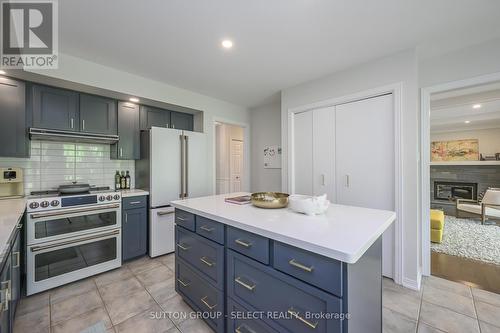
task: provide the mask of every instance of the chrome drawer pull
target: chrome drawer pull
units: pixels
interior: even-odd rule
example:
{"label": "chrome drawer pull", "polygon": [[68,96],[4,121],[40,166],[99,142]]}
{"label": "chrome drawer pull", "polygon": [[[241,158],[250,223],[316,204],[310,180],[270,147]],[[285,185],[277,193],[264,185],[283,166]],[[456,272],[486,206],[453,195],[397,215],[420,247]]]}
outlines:
{"label": "chrome drawer pull", "polygon": [[234,281],[242,286],[247,289],[251,291],[253,291],[254,290],[256,286],[255,284],[251,285],[250,285],[246,283],[241,280],[241,277],[236,277]]}
{"label": "chrome drawer pull", "polygon": [[244,241],[240,239],[236,239],[234,242],[239,245],[243,246],[247,248],[250,248],[252,245],[252,243]]}
{"label": "chrome drawer pull", "polygon": [[157,212],[158,217],[159,216],[162,216],[172,214],[174,214],[174,211],[159,211],[161,212]]}
{"label": "chrome drawer pull", "polygon": [[207,302],[208,296],[204,296],[206,297],[201,298],[201,302],[210,310],[214,309],[217,305],[218,304],[211,305]]}
{"label": "chrome drawer pull", "polygon": [[293,266],[301,269],[307,272],[312,272],[314,268],[313,266],[308,267],[298,262],[294,259],[290,259],[292,260],[289,260],[289,264]]}
{"label": "chrome drawer pull", "polygon": [[177,219],[181,221],[185,221],[188,220],[179,216],[176,216],[176,220]]}
{"label": "chrome drawer pull", "polygon": [[128,203],[132,205],[138,204],[142,203],[140,202],[142,201],[133,201],[131,202]]}
{"label": "chrome drawer pull", "polygon": [[254,330],[250,329],[247,325],[243,324],[240,325],[240,326],[235,329],[235,333],[242,333],[244,332],[240,329],[244,328],[245,332],[253,333],[257,333]]}
{"label": "chrome drawer pull", "polygon": [[200,261],[207,265],[207,266],[211,267],[215,265],[215,263],[208,261],[209,260],[205,257],[200,257]]}
{"label": "chrome drawer pull", "polygon": [[292,308],[291,308],[287,310],[288,314],[297,319],[306,325],[313,329],[317,328],[318,322],[314,323],[312,323],[300,316],[298,311],[296,311]]}
{"label": "chrome drawer pull", "polygon": [[177,280],[182,286],[183,287],[187,287],[191,284],[189,283],[187,283],[183,281],[179,278]]}
{"label": "chrome drawer pull", "polygon": [[210,228],[204,225],[199,228],[202,230],[207,232],[211,232],[216,228]]}
{"label": "chrome drawer pull", "polygon": [[177,245],[181,250],[186,251],[190,249],[190,247],[187,247],[183,245],[178,243]]}
{"label": "chrome drawer pull", "polygon": [[18,251],[12,253],[13,257],[15,254],[16,261],[15,259],[15,264],[11,267],[14,268],[19,268],[20,266],[20,252]]}

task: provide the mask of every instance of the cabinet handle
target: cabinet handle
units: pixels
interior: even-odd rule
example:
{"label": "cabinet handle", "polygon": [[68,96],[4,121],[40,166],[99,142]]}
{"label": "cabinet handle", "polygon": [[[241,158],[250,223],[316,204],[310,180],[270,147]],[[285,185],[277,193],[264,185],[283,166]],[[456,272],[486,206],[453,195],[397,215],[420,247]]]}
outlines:
{"label": "cabinet handle", "polygon": [[13,252],[13,255],[17,256],[14,258],[16,258],[15,263],[13,267],[14,268],[19,268],[20,266],[20,252],[19,251]]}
{"label": "cabinet handle", "polygon": [[208,296],[204,296],[206,297],[201,298],[201,302],[206,306],[207,306],[209,310],[210,310],[214,309],[217,305],[218,304],[211,305],[207,302]]}
{"label": "cabinet handle", "polygon": [[239,245],[243,246],[247,248],[250,248],[252,245],[252,243],[248,242],[246,242],[240,239],[236,239],[234,242]]}
{"label": "cabinet handle", "polygon": [[325,174],[322,174],[321,176],[322,182],[322,186],[325,186],[326,185]]}
{"label": "cabinet handle", "polygon": [[244,332],[240,330],[243,328],[245,329],[245,332],[253,333],[257,333],[254,330],[250,329],[247,325],[243,324],[240,325],[240,326],[235,329],[235,333],[242,333]]}
{"label": "cabinet handle", "polygon": [[187,247],[183,245],[178,243],[177,245],[181,250],[186,251],[190,249],[190,247]]}
{"label": "cabinet handle", "polygon": [[166,128],[169,128],[169,123],[166,123]]}
{"label": "cabinet handle", "polygon": [[129,214],[125,213],[125,223],[129,222],[128,221],[128,215]]}
{"label": "cabinet handle", "polygon": [[183,287],[187,287],[191,284],[189,283],[187,283],[182,280],[179,278],[177,280],[182,286]]}
{"label": "cabinet handle", "polygon": [[308,267],[298,262],[294,259],[290,259],[292,260],[289,260],[289,264],[293,266],[301,269],[307,272],[312,272],[314,268],[313,266]]}
{"label": "cabinet handle", "polygon": [[349,188],[350,186],[350,176],[348,175],[346,175],[346,187]]}
{"label": "cabinet handle", "polygon": [[314,329],[317,327],[318,323],[319,322],[313,323],[312,323],[301,316],[300,316],[298,311],[296,311],[292,308],[291,308],[287,311],[289,315],[295,318],[311,328]]}
{"label": "cabinet handle", "polygon": [[140,201],[133,201],[128,203],[131,205],[139,204],[142,202]]}
{"label": "cabinet handle", "polygon": [[72,128],[73,130],[74,126],[74,118],[70,118],[70,128]]}
{"label": "cabinet handle", "polygon": [[82,119],[82,131],[85,131],[85,121],[86,120]]}
{"label": "cabinet handle", "polygon": [[202,230],[207,232],[211,232],[216,228],[210,228],[204,225],[199,228]]}
{"label": "cabinet handle", "polygon": [[177,219],[181,221],[186,221],[186,219],[179,216],[176,216],[176,220]]}
{"label": "cabinet handle", "polygon": [[200,261],[207,265],[208,267],[212,267],[216,264],[215,263],[208,261],[209,260],[205,257],[200,257]]}
{"label": "cabinet handle", "polygon": [[246,283],[241,280],[241,277],[236,277],[234,281],[242,286],[247,289],[251,291],[253,291],[254,290],[256,286],[255,284],[251,285]]}
{"label": "cabinet handle", "polygon": [[124,156],[123,155],[123,150],[124,149],[120,148],[120,157]]}

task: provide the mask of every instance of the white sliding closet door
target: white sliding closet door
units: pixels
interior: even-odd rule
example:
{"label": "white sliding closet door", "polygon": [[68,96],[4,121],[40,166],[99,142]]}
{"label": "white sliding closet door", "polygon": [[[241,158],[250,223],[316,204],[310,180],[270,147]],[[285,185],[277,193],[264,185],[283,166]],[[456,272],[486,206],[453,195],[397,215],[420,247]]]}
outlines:
{"label": "white sliding closet door", "polygon": [[332,202],[336,202],[335,193],[335,170],[334,166],[335,152],[335,106],[331,107],[318,109],[313,110],[313,195],[320,195],[327,194],[328,199]]}
{"label": "white sliding closet door", "polygon": [[313,112],[310,111],[299,113],[294,115],[293,126],[294,126],[293,147],[293,180],[294,184],[293,189],[294,194],[313,195],[313,177],[312,173],[313,167]]}
{"label": "white sliding closet door", "polygon": [[[393,96],[390,94],[336,106],[335,118],[336,124],[335,142],[336,156],[336,185],[337,203],[379,209],[395,210],[395,178],[394,174],[395,160],[394,139],[394,107]],[[383,235],[383,276],[393,277],[394,251],[394,227],[392,226]]]}

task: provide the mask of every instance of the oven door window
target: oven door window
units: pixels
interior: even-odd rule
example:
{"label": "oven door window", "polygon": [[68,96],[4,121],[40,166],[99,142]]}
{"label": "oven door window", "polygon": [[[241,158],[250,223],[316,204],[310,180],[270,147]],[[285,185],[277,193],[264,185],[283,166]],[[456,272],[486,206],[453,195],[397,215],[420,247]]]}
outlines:
{"label": "oven door window", "polygon": [[111,238],[55,250],[34,255],[35,271],[35,281],[40,281],[60,275],[75,271],[116,259],[117,259],[117,237]]}
{"label": "oven door window", "polygon": [[90,230],[103,227],[112,226],[117,225],[117,215],[116,211],[110,211],[101,213],[70,217],[65,217],[44,221],[35,222],[35,239],[41,239],[49,237],[67,234],[86,230]]}

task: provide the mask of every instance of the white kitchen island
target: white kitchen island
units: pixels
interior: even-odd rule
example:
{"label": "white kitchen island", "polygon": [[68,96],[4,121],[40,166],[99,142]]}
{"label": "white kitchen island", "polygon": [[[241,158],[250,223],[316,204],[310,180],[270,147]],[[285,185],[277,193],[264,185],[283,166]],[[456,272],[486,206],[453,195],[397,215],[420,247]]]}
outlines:
{"label": "white kitchen island", "polygon": [[[224,202],[225,197],[241,195],[246,193],[229,194],[181,200],[171,203],[176,209],[176,289],[187,303],[196,310],[220,313],[223,318],[205,320],[216,332],[241,332],[248,331],[283,332],[382,332],[382,267],[382,234],[395,220],[395,212],[332,204],[325,215],[308,216],[285,209],[267,210],[248,205],[237,205]],[[232,313],[248,312],[264,312],[261,318],[233,318]],[[190,281],[196,281],[197,288],[191,287]],[[275,317],[269,313],[284,315]]]}

